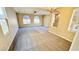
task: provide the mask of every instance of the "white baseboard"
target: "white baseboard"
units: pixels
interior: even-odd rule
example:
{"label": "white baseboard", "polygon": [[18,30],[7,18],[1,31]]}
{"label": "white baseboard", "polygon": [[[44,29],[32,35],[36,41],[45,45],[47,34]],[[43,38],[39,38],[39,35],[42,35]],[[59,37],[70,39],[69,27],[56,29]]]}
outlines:
{"label": "white baseboard", "polygon": [[70,42],[72,42],[72,41],[67,39],[67,38],[57,34],[52,32],[48,30],[49,32],[54,34],[60,37],[65,39],[66,40]]}

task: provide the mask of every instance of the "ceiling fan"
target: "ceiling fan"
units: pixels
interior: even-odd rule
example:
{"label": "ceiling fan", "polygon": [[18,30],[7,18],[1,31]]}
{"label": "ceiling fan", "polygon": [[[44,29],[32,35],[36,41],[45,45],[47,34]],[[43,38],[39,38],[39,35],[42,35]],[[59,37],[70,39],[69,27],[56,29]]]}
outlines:
{"label": "ceiling fan", "polygon": [[51,8],[50,11],[50,13],[57,15],[61,14],[60,13],[57,9],[58,8]]}
{"label": "ceiling fan", "polygon": [[37,13],[37,11],[34,11],[34,13]]}

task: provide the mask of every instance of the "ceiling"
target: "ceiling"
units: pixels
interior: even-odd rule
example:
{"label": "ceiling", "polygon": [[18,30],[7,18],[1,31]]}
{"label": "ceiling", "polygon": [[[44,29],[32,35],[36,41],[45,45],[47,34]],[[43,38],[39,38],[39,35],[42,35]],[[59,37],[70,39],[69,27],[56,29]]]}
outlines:
{"label": "ceiling", "polygon": [[[14,10],[18,13],[30,14],[39,15],[49,15],[51,13],[49,11],[52,9],[49,7],[14,7]],[[36,11],[36,13],[33,12]]]}

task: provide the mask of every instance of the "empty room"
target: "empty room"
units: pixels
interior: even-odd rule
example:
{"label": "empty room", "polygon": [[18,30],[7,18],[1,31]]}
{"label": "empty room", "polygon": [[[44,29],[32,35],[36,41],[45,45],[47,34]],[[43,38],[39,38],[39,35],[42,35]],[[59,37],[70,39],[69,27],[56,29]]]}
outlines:
{"label": "empty room", "polygon": [[77,7],[1,7],[0,10],[0,51],[75,51],[79,50],[79,45],[78,47],[79,43],[79,8]]}

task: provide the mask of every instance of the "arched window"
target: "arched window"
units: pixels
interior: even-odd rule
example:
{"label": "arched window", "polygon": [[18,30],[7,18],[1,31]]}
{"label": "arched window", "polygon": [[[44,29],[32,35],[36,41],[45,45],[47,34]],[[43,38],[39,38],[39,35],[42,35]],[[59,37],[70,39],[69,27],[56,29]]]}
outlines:
{"label": "arched window", "polygon": [[40,23],[40,19],[39,16],[35,16],[34,19],[34,23],[37,23],[35,24]]}
{"label": "arched window", "polygon": [[30,17],[26,15],[24,16],[23,17],[23,24],[30,24],[31,22]]}

